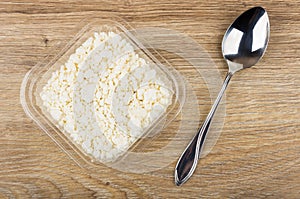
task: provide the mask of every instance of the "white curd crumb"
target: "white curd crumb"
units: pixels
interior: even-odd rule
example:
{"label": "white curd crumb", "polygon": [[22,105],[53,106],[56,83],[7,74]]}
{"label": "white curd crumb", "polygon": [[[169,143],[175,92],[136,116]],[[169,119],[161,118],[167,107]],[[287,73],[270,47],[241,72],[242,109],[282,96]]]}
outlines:
{"label": "white curd crumb", "polygon": [[127,41],[119,35],[113,32],[95,32],[93,36],[89,38],[70,56],[68,61],[60,67],[60,69],[54,72],[40,93],[40,97],[43,103],[42,109],[48,112],[57,123],[59,128],[63,130],[84,152],[101,162],[108,162],[113,161],[125,153],[136,140],[141,137],[147,128],[159,117],[164,113],[172,102],[173,93],[170,82],[162,72],[157,70],[148,63],[135,52],[133,46]]}

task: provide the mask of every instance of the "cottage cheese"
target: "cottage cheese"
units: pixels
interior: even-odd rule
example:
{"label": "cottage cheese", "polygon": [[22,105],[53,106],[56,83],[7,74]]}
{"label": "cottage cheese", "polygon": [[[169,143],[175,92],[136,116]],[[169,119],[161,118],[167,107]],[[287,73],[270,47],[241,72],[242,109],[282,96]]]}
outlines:
{"label": "cottage cheese", "polygon": [[119,35],[113,32],[100,32],[87,39],[69,58],[69,60],[56,71],[52,75],[40,93],[40,97],[42,101],[42,109],[50,114],[57,123],[58,128],[62,129],[81,150],[102,162],[108,162],[116,160],[119,156],[123,155],[134,142],[141,137],[147,128],[160,116],[165,112],[172,101],[173,92],[171,88],[171,82],[167,79],[166,75],[138,55],[131,44]]}

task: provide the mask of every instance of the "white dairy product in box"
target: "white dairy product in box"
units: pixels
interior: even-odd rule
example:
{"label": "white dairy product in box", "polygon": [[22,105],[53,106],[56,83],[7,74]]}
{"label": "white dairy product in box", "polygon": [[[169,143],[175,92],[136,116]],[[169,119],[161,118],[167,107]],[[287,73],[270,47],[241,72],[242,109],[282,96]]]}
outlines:
{"label": "white dairy product in box", "polygon": [[159,117],[164,113],[172,102],[173,93],[170,81],[162,71],[149,63],[135,52],[134,47],[125,39],[113,32],[100,32],[89,38],[71,55],[66,63],[53,73],[51,77],[43,88],[40,94],[42,101],[42,109],[50,114],[57,123],[58,128],[65,132],[68,136],[75,143],[85,152],[101,162],[108,162],[113,161],[125,153],[128,149],[145,131]]}

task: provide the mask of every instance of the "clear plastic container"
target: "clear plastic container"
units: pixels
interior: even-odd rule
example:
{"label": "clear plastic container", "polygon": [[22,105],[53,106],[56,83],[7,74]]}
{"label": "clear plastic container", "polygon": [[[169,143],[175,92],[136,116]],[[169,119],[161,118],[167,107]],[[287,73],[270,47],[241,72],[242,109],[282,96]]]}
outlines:
{"label": "clear plastic container", "polygon": [[[28,116],[32,118],[48,136],[81,167],[88,167],[97,168],[97,165],[104,164],[119,170],[140,173],[159,169],[169,164],[178,158],[180,154],[201,123],[203,116],[199,117],[200,113],[199,104],[204,103],[201,99],[201,95],[194,90],[193,83],[190,83],[191,75],[194,75],[193,79],[201,79],[203,74],[197,73],[197,69],[191,74],[186,74],[183,72],[178,72],[177,68],[170,64],[173,60],[169,60],[165,59],[166,55],[158,51],[152,46],[158,43],[163,43],[164,37],[147,41],[150,35],[155,35],[156,30],[151,29],[135,30],[124,21],[117,17],[109,15],[105,15],[105,17],[97,18],[88,18],[82,21],[76,28],[78,34],[56,55],[50,55],[43,61],[35,66],[26,75],[23,81],[21,89],[21,102],[24,109]],[[143,132],[133,139],[129,146],[122,148],[122,153],[119,153],[117,157],[109,160],[104,160],[94,156],[83,149],[82,145],[75,141],[71,135],[49,112],[43,105],[43,99],[41,99],[41,93],[54,73],[60,69],[86,40],[94,35],[97,32],[114,32],[133,46],[134,53],[147,62],[149,67],[157,72],[155,74],[160,74],[162,85],[172,93],[171,104],[145,127],[141,130]],[[215,78],[213,82],[202,81],[202,84],[207,86],[206,91],[202,92],[202,96],[207,96],[210,104],[210,99],[214,98],[221,83],[219,76],[214,77],[209,73],[210,79]],[[216,117],[218,121],[216,131],[208,141],[207,154],[211,149],[215,143],[219,135],[223,125],[223,118],[225,110],[221,103],[219,110],[221,118]],[[126,78],[122,78],[114,93],[118,96],[118,86],[128,85]],[[93,60],[94,53],[92,52],[82,65],[83,68]],[[79,92],[77,88],[84,89],[81,82],[75,84],[73,93]],[[94,117],[96,113],[84,112],[92,117]],[[189,53],[191,56],[196,49],[189,49]],[[126,76],[136,75],[131,70]],[[94,73],[103,73],[103,70],[94,70]],[[122,117],[119,117],[118,123],[122,126]],[[80,105],[76,104],[73,100],[74,109]],[[182,43],[178,42],[177,47],[182,46]],[[116,103],[110,107],[117,107]],[[74,118],[75,123],[80,120]],[[98,122],[96,119],[90,121]],[[121,55],[117,58],[121,60]],[[204,114],[208,110],[203,110]],[[98,126],[100,131],[102,126]],[[94,106],[93,102],[90,106]]]}

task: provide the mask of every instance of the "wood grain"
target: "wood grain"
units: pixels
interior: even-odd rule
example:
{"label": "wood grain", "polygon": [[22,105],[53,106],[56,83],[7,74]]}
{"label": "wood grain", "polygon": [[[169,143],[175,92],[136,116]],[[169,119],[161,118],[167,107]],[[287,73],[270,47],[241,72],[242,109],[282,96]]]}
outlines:
{"label": "wood grain", "polygon": [[[78,1],[53,0],[49,1],[15,1],[5,0],[0,2],[0,69],[0,198],[200,198],[299,198],[300,194],[300,42],[300,2],[291,0],[257,1],[248,1],[218,0],[213,2],[205,1],[187,1],[161,0],[154,2],[149,0],[139,1],[94,1],[90,0]],[[220,45],[224,31],[234,18],[246,9],[260,4],[268,10],[271,24],[271,37],[267,53],[262,61],[252,69],[238,74],[233,78],[227,93],[225,126],[217,144],[209,155],[201,161],[195,175],[185,186],[176,187],[173,182],[173,172],[176,161],[155,173],[135,174],[116,171],[103,165],[96,173],[79,167],[40,129],[23,112],[19,99],[20,85],[25,74],[48,54],[57,52],[49,50],[59,42],[65,43],[75,35],[74,27],[82,19],[91,15],[101,16],[102,11],[114,13],[128,21],[133,27],[154,26],[171,28],[189,35],[206,49],[224,76],[226,72],[226,66],[221,56]]]}

